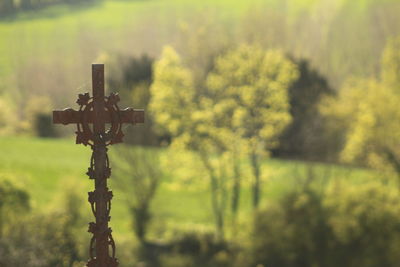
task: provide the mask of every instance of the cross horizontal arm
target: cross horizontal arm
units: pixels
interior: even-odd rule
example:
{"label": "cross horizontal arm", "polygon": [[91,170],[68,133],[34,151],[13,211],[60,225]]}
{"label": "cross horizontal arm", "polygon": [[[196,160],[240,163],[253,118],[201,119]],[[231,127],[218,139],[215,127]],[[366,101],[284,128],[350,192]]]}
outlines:
{"label": "cross horizontal arm", "polygon": [[[64,124],[64,125],[76,123],[82,123],[83,117],[83,111],[77,111],[70,108],[62,110],[53,110],[53,123],[56,124]],[[120,119],[119,123],[134,123],[132,124],[140,123],[144,123],[144,109],[139,109],[128,108],[119,111],[119,117]],[[93,123],[94,119],[94,115],[93,111],[89,111],[87,117],[87,123]],[[111,123],[111,115],[108,111],[104,114],[105,118],[105,123]]]}

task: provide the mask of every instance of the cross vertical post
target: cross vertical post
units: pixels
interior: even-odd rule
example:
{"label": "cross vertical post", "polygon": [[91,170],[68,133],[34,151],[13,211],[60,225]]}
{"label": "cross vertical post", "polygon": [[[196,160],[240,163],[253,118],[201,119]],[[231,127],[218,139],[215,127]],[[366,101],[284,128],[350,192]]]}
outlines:
{"label": "cross vertical post", "polygon": [[107,148],[104,140],[105,132],[104,112],[105,114],[104,99],[105,94],[104,89],[104,65],[96,64],[92,64],[93,106],[94,119],[93,124],[94,141],[93,149],[93,155],[95,178],[95,188],[94,195],[97,196],[95,200],[96,214],[96,231],[93,233],[95,237],[95,250],[98,263],[98,267],[108,267],[109,256],[108,253],[109,248],[108,244],[109,240],[109,236],[108,232],[112,230],[108,228],[109,215],[107,217],[107,201],[105,198],[107,193],[109,192],[107,186],[107,177],[105,177],[106,159]]}
{"label": "cross vertical post", "polygon": [[[66,125],[73,123],[77,125],[76,138],[76,143],[79,144],[89,145],[93,150],[87,174],[89,178],[94,180],[95,186],[95,190],[89,193],[89,200],[93,214],[95,217],[95,222],[89,223],[89,232],[93,234],[90,242],[88,267],[118,267],[118,261],[115,256],[115,244],[108,223],[111,217],[110,216],[112,193],[107,186],[107,180],[111,174],[107,152],[107,146],[122,142],[123,135],[121,127],[123,123],[130,123],[135,124],[144,122],[144,111],[137,109],[127,108],[121,111],[116,103],[120,100],[118,94],[112,93],[106,97],[104,87],[104,64],[92,64],[92,79],[93,97],[91,98],[88,93],[80,94],[77,102],[80,106],[80,110],[74,110],[70,108],[53,111],[53,123]],[[106,128],[108,122],[111,126],[107,131]],[[93,124],[91,128],[89,124]]]}

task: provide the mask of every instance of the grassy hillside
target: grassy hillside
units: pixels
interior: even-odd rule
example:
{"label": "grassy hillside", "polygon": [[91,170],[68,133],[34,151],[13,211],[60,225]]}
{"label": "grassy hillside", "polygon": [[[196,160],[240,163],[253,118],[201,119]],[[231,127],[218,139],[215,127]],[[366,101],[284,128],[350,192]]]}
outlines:
{"label": "grassy hillside", "polygon": [[[18,108],[27,102],[26,98],[35,95],[47,95],[57,105],[73,103],[76,93],[86,89],[90,83],[90,63],[97,61],[104,62],[118,54],[133,55],[144,53],[157,56],[163,45],[172,44],[180,48],[190,43],[190,37],[181,32],[184,27],[190,27],[190,34],[196,34],[204,24],[206,31],[213,30],[207,36],[204,49],[215,44],[215,39],[228,37],[230,45],[250,41],[257,41],[268,47],[279,47],[298,57],[306,57],[329,78],[334,85],[338,85],[350,75],[375,75],[379,70],[380,55],[387,38],[400,34],[400,21],[396,18],[400,8],[400,2],[392,0],[381,1],[375,0],[365,0],[361,1],[339,0],[324,1],[312,0],[281,1],[275,0],[262,1],[258,0],[213,1],[179,0],[148,0],[146,1],[106,1],[84,6],[72,6],[58,5],[35,11],[18,13],[15,17],[0,18],[0,93],[5,97],[10,97]],[[362,50],[357,44],[363,42]]]}
{"label": "grassy hillside", "polygon": [[189,9],[191,13],[211,6],[218,7],[220,17],[232,14],[236,14],[243,9],[244,5],[249,5],[249,1],[222,1],[216,4],[211,1],[184,1],[180,0],[164,1],[108,1],[86,6],[55,6],[33,12],[20,13],[15,17],[0,19],[0,77],[4,80],[0,84],[1,91],[11,95],[19,103],[23,103],[22,96],[34,94],[49,94],[55,102],[66,103],[65,99],[59,99],[58,94],[62,92],[72,97],[78,90],[87,85],[90,80],[90,64],[98,60],[104,52],[115,53],[139,54],[145,52],[152,54],[157,54],[163,44],[172,42],[178,23],[183,20],[187,19]]}

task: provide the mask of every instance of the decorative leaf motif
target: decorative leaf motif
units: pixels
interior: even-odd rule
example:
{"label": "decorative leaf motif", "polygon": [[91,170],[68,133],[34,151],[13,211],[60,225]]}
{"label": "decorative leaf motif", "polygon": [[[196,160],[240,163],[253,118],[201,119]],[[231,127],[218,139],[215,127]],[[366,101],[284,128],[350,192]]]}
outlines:
{"label": "decorative leaf motif", "polygon": [[106,168],[104,172],[104,176],[106,179],[110,177],[111,175],[111,168],[107,167],[109,168]]}
{"label": "decorative leaf motif", "polygon": [[109,265],[110,263],[110,267],[117,267],[118,266],[118,262],[117,259],[113,258],[111,259]]}
{"label": "decorative leaf motif", "polygon": [[75,132],[76,134],[76,144],[82,144],[83,142],[83,134],[80,132],[79,131]]}
{"label": "decorative leaf motif", "polygon": [[111,105],[115,105],[120,101],[120,97],[119,97],[118,93],[111,93],[109,97],[108,98],[108,103]]}
{"label": "decorative leaf motif", "polygon": [[76,131],[78,132],[75,132],[77,136],[76,137],[76,144],[82,144],[86,146],[88,145],[88,142],[89,140],[87,136],[84,132]]}
{"label": "decorative leaf motif", "polygon": [[112,139],[110,144],[115,144],[124,142],[123,141],[123,139],[124,135],[122,131],[118,131],[117,133]]}
{"label": "decorative leaf motif", "polygon": [[91,223],[90,221],[89,226],[88,232],[93,233],[93,234],[97,231],[97,227],[96,223],[92,222]]}
{"label": "decorative leaf motif", "polygon": [[113,192],[112,191],[108,191],[106,194],[106,198],[104,198],[108,201],[112,201],[111,200],[113,197]]}
{"label": "decorative leaf motif", "polygon": [[90,203],[94,203],[96,200],[96,196],[95,192],[88,192],[88,200]]}
{"label": "decorative leaf motif", "polygon": [[87,267],[96,267],[97,266],[96,259],[92,259],[87,263]]}
{"label": "decorative leaf motif", "polygon": [[86,174],[91,178],[89,179],[95,179],[95,175],[94,171],[91,167],[89,168],[88,169],[88,170]]}
{"label": "decorative leaf motif", "polygon": [[85,93],[83,94],[79,94],[78,99],[76,102],[77,104],[81,106],[86,105],[87,105],[90,99],[89,93]]}

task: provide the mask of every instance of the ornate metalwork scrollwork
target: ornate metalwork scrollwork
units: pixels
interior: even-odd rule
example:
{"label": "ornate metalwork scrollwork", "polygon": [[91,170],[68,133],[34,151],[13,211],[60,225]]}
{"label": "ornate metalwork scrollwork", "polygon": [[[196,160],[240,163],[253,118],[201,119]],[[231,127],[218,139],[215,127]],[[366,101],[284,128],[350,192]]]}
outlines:
{"label": "ornate metalwork scrollwork", "polygon": [[[83,94],[79,94],[79,99],[75,102],[80,106],[79,113],[81,117],[77,124],[76,139],[76,144],[81,144],[93,146],[94,144],[94,140],[96,137],[93,132],[89,124],[91,123],[93,114],[94,104],[93,97],[89,97],[89,93],[85,93]],[[109,129],[106,131],[104,136],[101,136],[102,140],[105,141],[106,145],[114,144],[122,142],[124,135],[122,131],[122,125],[120,117],[120,110],[117,104],[120,100],[119,95],[115,93],[111,93],[109,97],[105,96],[104,98],[105,102],[105,107],[107,119],[109,119],[111,125]]]}

